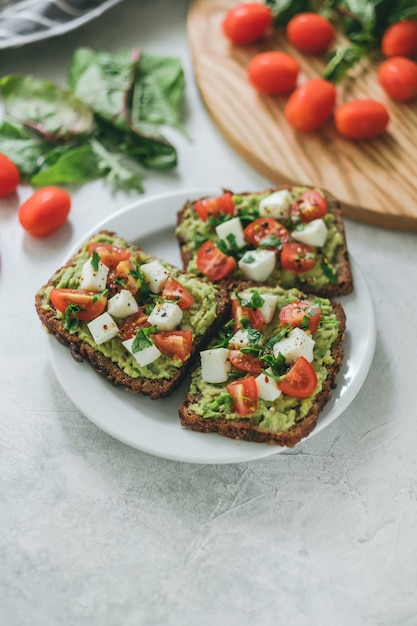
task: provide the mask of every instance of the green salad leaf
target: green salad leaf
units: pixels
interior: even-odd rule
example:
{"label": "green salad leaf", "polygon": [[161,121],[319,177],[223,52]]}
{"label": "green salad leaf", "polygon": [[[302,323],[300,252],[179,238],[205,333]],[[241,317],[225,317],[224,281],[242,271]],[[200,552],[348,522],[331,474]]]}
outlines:
{"label": "green salad leaf", "polygon": [[136,49],[124,49],[114,54],[83,47],[76,50],[71,61],[67,86],[62,87],[33,76],[7,75],[0,79],[0,94],[4,102],[4,119],[0,121],[0,150],[15,162],[24,178],[36,186],[72,183],[81,183],[103,177],[112,187],[143,192],[142,178],[144,169],[168,170],[178,165],[176,148],[162,135],[161,126],[171,126],[186,135],[183,119],[183,102],[185,90],[184,74],[179,60],[171,57],[158,57],[141,53]]}

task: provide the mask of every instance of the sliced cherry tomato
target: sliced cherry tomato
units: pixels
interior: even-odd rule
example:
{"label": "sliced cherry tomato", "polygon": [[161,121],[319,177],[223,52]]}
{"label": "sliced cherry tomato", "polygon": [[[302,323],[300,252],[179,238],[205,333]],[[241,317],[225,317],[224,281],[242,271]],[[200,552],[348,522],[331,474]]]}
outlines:
{"label": "sliced cherry tomato", "polygon": [[227,255],[220,250],[213,242],[209,240],[202,244],[202,245],[197,252],[196,262],[198,270],[211,280],[216,281],[223,279],[236,267],[236,262],[234,258]]}
{"label": "sliced cherry tomato", "polygon": [[[275,219],[266,217],[262,217],[255,220],[245,227],[244,232],[245,240],[250,244],[257,247],[261,244],[265,245],[270,248],[275,249],[285,242],[289,241],[289,234],[287,229]],[[270,246],[268,240],[271,240]]]}
{"label": "sliced cherry tomato", "polygon": [[272,15],[269,8],[259,3],[243,3],[234,7],[227,12],[223,20],[222,25],[223,31],[226,37],[234,44],[243,45],[253,43],[265,36],[270,29],[272,22]]}
{"label": "sliced cherry tomato", "polygon": [[167,279],[160,297],[170,300],[174,300],[179,307],[184,310],[190,307],[193,303],[194,299],[191,293],[178,281],[171,276]]}
{"label": "sliced cherry tomato", "polygon": [[329,82],[320,78],[316,78],[307,81],[292,92],[287,101],[285,109],[285,115],[288,122],[295,130],[303,132],[309,132],[315,130],[325,123],[332,113],[336,102],[336,88]]}
{"label": "sliced cherry tomato", "polygon": [[219,196],[210,198],[204,198],[194,203],[194,208],[198,215],[203,221],[207,221],[209,217],[219,217],[221,214],[233,216],[235,215],[235,207],[232,198],[232,194],[228,192]]}
{"label": "sliced cherry tomato", "polygon": [[417,63],[406,57],[391,57],[385,61],[379,66],[377,74],[379,83],[390,98],[399,101],[410,101],[417,97]]}
{"label": "sliced cherry tomato", "polygon": [[299,356],[287,373],[283,381],[278,384],[278,388],[287,395],[298,398],[305,398],[311,395],[315,390],[317,386],[317,375],[311,364],[303,356]]}
{"label": "sliced cherry tomato", "polygon": [[397,56],[414,57],[417,53],[417,20],[404,20],[395,23],[388,27],[383,36],[381,42],[381,47],[383,54],[387,57]]}
{"label": "sliced cherry tomato", "polygon": [[309,190],[301,194],[293,204],[290,209],[291,216],[298,218],[304,223],[306,223],[316,219],[322,218],[327,213],[328,207],[326,200],[317,190]]}
{"label": "sliced cherry tomato", "polygon": [[289,324],[292,328],[298,327],[305,329],[306,326],[313,333],[317,330],[321,317],[321,308],[310,301],[303,300],[293,302],[283,307],[280,311],[279,318],[284,327]]}
{"label": "sliced cherry tomato", "polygon": [[57,288],[50,291],[50,299],[55,308],[64,314],[68,306],[73,305],[81,309],[70,314],[72,317],[77,318],[81,321],[90,321],[100,315],[105,309],[107,303],[107,299],[106,295],[99,295],[94,292],[79,289]]}
{"label": "sliced cherry tomato", "polygon": [[143,308],[139,308],[137,312],[127,317],[123,322],[119,328],[119,335],[123,341],[131,338],[135,336],[137,331],[141,328],[148,327],[151,325],[148,321],[148,316]]}
{"label": "sliced cherry tomato", "polygon": [[70,211],[71,203],[71,197],[66,191],[57,187],[50,186],[39,189],[22,204],[18,211],[18,218],[23,228],[33,236],[38,237],[44,237],[50,235],[64,224]]}
{"label": "sliced cherry tomato", "polygon": [[16,165],[4,154],[0,153],[0,197],[5,197],[12,194],[16,189],[20,182],[20,174],[18,169]]}
{"label": "sliced cherry tomato", "polygon": [[235,331],[242,327],[241,321],[245,316],[253,328],[259,330],[263,327],[264,323],[264,319],[260,310],[249,307],[241,306],[238,299],[234,298],[232,301],[232,318],[234,321],[234,327]]}
{"label": "sliced cherry tomato", "polygon": [[191,330],[174,330],[172,331],[165,331],[160,333],[156,333],[152,336],[155,344],[158,349],[165,354],[169,355],[184,362],[189,357],[192,349],[193,336]]}
{"label": "sliced cherry tomato", "polygon": [[109,290],[113,293],[115,292],[119,292],[123,289],[128,289],[134,296],[138,293],[141,287],[141,281],[136,276],[136,267],[130,260],[124,260],[119,262],[115,268],[111,268],[109,272],[107,282]]}
{"label": "sliced cherry tomato", "polygon": [[335,37],[335,31],[331,23],[325,18],[317,13],[307,12],[296,14],[288,23],[286,29],[286,35],[288,40],[294,47],[303,52],[314,54],[321,54],[327,51],[333,42]]}
{"label": "sliced cherry tomato", "polygon": [[303,273],[313,268],[315,264],[315,249],[303,243],[293,242],[288,242],[283,245],[281,256],[281,264],[284,270],[286,270],[297,273]]}
{"label": "sliced cherry tomato", "polygon": [[125,260],[129,259],[131,255],[130,251],[125,248],[109,244],[97,242],[93,242],[89,244],[88,251],[89,256],[93,256],[92,255],[94,251],[99,255],[102,262],[107,266],[111,268],[117,266],[119,262]]}
{"label": "sliced cherry tomato", "polygon": [[287,54],[279,51],[268,51],[257,55],[250,61],[247,68],[247,72],[249,81],[258,91],[272,95],[279,95],[288,93],[294,89],[296,85],[300,66],[298,62],[294,58]]}
{"label": "sliced cherry tomato", "polygon": [[376,100],[368,99],[349,101],[337,108],[334,114],[335,125],[339,133],[345,137],[356,140],[373,138],[382,134],[386,131],[389,121],[389,115],[388,111],[384,105]]}
{"label": "sliced cherry tomato", "polygon": [[247,354],[243,353],[239,350],[229,350],[229,359],[232,364],[238,369],[255,375],[259,375],[262,371],[262,363],[260,359],[251,354]]}
{"label": "sliced cherry tomato", "polygon": [[231,382],[226,387],[228,393],[232,396],[234,409],[240,416],[245,417],[250,415],[256,411],[258,406],[258,395],[256,381],[253,375],[245,378]]}

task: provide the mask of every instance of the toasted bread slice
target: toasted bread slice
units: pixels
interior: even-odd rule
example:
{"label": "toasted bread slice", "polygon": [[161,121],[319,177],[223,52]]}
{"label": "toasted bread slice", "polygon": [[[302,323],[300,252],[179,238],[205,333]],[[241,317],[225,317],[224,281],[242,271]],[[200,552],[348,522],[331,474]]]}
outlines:
{"label": "toasted bread slice", "polygon": [[[258,246],[274,250],[276,257],[275,268],[267,277],[255,282],[271,285],[279,284],[287,289],[295,287],[305,292],[327,297],[335,297],[348,294],[353,290],[353,281],[341,209],[338,200],[326,190],[310,187],[292,187],[287,184],[260,192],[252,192],[236,193],[225,190],[224,194],[230,194],[235,208],[233,216],[239,218],[245,234],[245,241],[243,246],[233,249],[225,239],[221,241],[216,229],[220,222],[224,223],[231,219],[231,214],[221,214],[224,209],[220,208],[220,215],[216,215],[214,220],[201,217],[195,209],[197,203],[208,199],[188,200],[178,212],[176,234],[180,247],[184,270],[204,276],[204,272],[197,262],[197,252],[205,240],[211,240],[237,262],[235,268],[219,279],[206,274],[209,279],[224,285],[229,289],[239,288],[239,282],[249,280],[238,264],[244,253],[255,250]],[[271,230],[272,237],[270,243],[255,244],[249,241],[246,234],[248,226],[257,219],[270,213],[286,235],[289,243],[294,242],[306,225],[299,217],[289,214],[290,206],[294,205],[303,193],[317,190],[327,203],[327,213],[322,217],[327,233],[325,241],[319,245],[310,246],[312,255],[315,259],[312,267],[304,271],[302,266],[296,271],[284,269],[281,263],[281,252],[286,244],[284,236],[280,241]],[[286,207],[274,211],[262,209],[262,216],[259,211],[260,202],[278,191],[288,191]],[[282,211],[283,217],[276,217]],[[300,257],[307,255],[301,253]]]}
{"label": "toasted bread slice", "polygon": [[[233,365],[226,367],[227,379],[222,383],[207,381],[211,374],[204,374],[201,364],[193,373],[189,390],[181,405],[179,412],[182,426],[201,433],[215,432],[230,438],[282,446],[291,448],[314,430],[321,411],[331,396],[331,391],[336,385],[336,378],[343,361],[343,347],[346,319],[342,305],[323,298],[311,298],[294,289],[287,291],[276,288],[258,287],[258,291],[262,297],[266,294],[274,294],[278,296],[277,308],[271,321],[260,328],[262,348],[258,356],[261,360],[262,370],[260,376],[251,357],[256,353],[256,344],[244,351],[241,360],[229,351],[229,357]],[[284,345],[280,343],[283,334],[288,336],[289,326],[286,333],[279,313],[289,302],[313,302],[311,310],[314,318],[314,307],[319,307],[321,318],[318,328],[311,334],[306,325],[307,317],[302,318],[306,336],[314,339],[311,365],[317,377],[317,384],[308,397],[297,397],[297,393],[304,393],[296,390],[295,395],[288,395],[289,389],[284,387],[282,393],[276,398],[276,389],[286,379],[291,368],[298,358],[296,354],[288,354],[289,362],[280,371],[268,369],[265,380],[265,370],[271,362],[271,354],[282,360],[280,352]],[[253,396],[253,382],[234,395],[227,386],[232,381],[239,381],[255,378],[257,396]],[[234,339],[226,338],[223,332],[211,342],[209,348],[214,352],[219,345],[235,350]],[[298,327],[298,339],[294,340],[296,345],[303,345],[303,335]],[[266,380],[267,390],[257,386]],[[269,361],[262,361],[269,352]],[[306,338],[306,344],[312,343]]]}
{"label": "toasted bread slice", "polygon": [[[191,295],[192,304],[186,303],[184,308],[179,307],[180,295],[161,292],[162,286],[158,287],[159,293],[152,293],[142,271],[143,265],[158,260],[110,231],[101,231],[91,238],[65,265],[55,272],[51,278],[37,293],[35,299],[36,310],[43,325],[59,341],[68,347],[75,360],[89,362],[94,369],[116,386],[121,386],[128,392],[145,394],[154,399],[168,395],[178,386],[188,372],[195,356],[221,326],[230,309],[230,299],[224,290],[185,273],[164,261],[158,261],[168,276],[181,285],[180,289]],[[93,261],[93,249],[110,267],[107,275],[104,292],[106,313],[110,299],[121,292],[134,292],[134,299],[142,316],[128,316],[119,309],[111,316],[116,325],[117,335],[99,344],[94,339],[89,326],[90,321],[78,319],[85,307],[58,309],[51,300],[51,291],[57,303],[55,289],[73,289],[79,295],[83,266]],[[136,337],[138,333],[151,327],[151,332],[143,335],[146,345],[156,345],[157,335],[160,355],[152,362],[140,365],[135,356],[137,351],[128,349],[123,342]],[[174,309],[181,319],[172,330],[151,323],[146,320],[153,309],[159,306],[158,302],[175,304]],[[116,260],[104,258],[103,246],[117,247]],[[90,303],[102,299],[103,293],[94,293],[86,298]],[[129,265],[125,266],[117,265],[117,260],[127,255]],[[184,343],[186,334],[188,343]]]}

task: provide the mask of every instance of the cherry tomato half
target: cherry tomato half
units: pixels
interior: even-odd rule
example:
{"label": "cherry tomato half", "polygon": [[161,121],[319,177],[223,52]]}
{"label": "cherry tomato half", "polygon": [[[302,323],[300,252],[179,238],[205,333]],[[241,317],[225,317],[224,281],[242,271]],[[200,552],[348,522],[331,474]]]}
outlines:
{"label": "cherry tomato half", "polygon": [[285,270],[297,273],[303,273],[313,268],[315,264],[315,252],[314,248],[302,243],[290,241],[284,244],[281,253],[281,264],[284,270]]}
{"label": "cherry tomato half", "polygon": [[323,196],[317,190],[309,190],[299,196],[295,202],[291,205],[290,212],[291,216],[300,219],[304,224],[316,219],[322,218],[327,212],[328,207],[327,202]]}
{"label": "cherry tomato half", "polygon": [[227,215],[234,216],[235,212],[235,207],[232,198],[232,194],[228,192],[219,196],[210,198],[204,198],[194,203],[194,208],[198,215],[203,221],[207,221],[209,217],[218,217],[222,214]]}
{"label": "cherry tomato half", "polygon": [[247,242],[256,247],[262,244],[267,244],[270,239],[270,247],[274,248],[289,240],[289,234],[287,229],[275,219],[266,217],[262,217],[255,220],[245,227],[244,232],[244,237]]}
{"label": "cherry tomato half", "polygon": [[236,331],[244,326],[242,325],[241,320],[246,317],[253,328],[260,330],[263,326],[265,322],[260,309],[256,309],[249,307],[242,306],[237,298],[232,299],[232,318],[234,322],[234,330]]}
{"label": "cherry tomato half", "polygon": [[100,260],[108,267],[112,268],[117,266],[120,261],[129,259],[131,255],[130,251],[125,248],[109,244],[98,242],[91,242],[88,247],[88,253],[91,257],[94,251],[100,256]]}
{"label": "cherry tomato half", "polygon": [[81,321],[90,321],[100,315],[104,310],[107,303],[107,299],[106,295],[99,295],[94,292],[78,289],[57,288],[50,291],[50,299],[55,308],[64,314],[68,306],[73,305],[77,306],[80,310],[71,314],[72,317],[77,318]]}
{"label": "cherry tomato half", "polygon": [[336,101],[336,88],[329,81],[319,78],[309,80],[293,91],[289,97],[285,109],[285,115],[288,122],[295,130],[303,132],[310,132],[320,127],[329,118],[333,111]]}
{"label": "cherry tomato half", "polygon": [[20,182],[20,174],[18,169],[16,165],[4,154],[0,153],[0,197],[5,197],[12,194],[16,189]]}
{"label": "cherry tomato half", "polygon": [[255,412],[258,406],[258,395],[256,381],[253,375],[248,377],[228,383],[226,387],[228,393],[232,396],[234,409],[240,416],[245,417],[250,415]]}
{"label": "cherry tomato half", "polygon": [[213,242],[208,240],[197,250],[196,262],[198,270],[211,280],[216,281],[223,279],[236,267],[236,262],[234,258],[227,255],[220,250]]}
{"label": "cherry tomato half", "polygon": [[317,330],[321,317],[321,309],[311,301],[303,300],[299,301],[295,301],[283,307],[280,311],[279,318],[283,326],[289,325],[293,328],[301,328],[305,329],[306,326],[313,333]]}
{"label": "cherry tomato half", "polygon": [[71,203],[71,197],[65,190],[52,186],[39,189],[20,206],[18,213],[18,217],[22,227],[32,235],[38,237],[44,237],[50,235],[64,224],[70,211]]}
{"label": "cherry tomato half", "polygon": [[253,355],[248,353],[247,354],[243,353],[239,350],[229,350],[229,359],[233,366],[242,371],[256,375],[261,374],[262,370],[262,363],[260,359]]}
{"label": "cherry tomato half", "polygon": [[162,291],[161,296],[162,298],[175,301],[178,306],[183,310],[189,308],[193,303],[194,299],[191,293],[178,281],[171,276],[167,280]]}
{"label": "cherry tomato half", "polygon": [[381,48],[383,53],[386,57],[399,56],[414,57],[417,53],[417,20],[404,20],[395,23],[388,27],[383,36],[381,42]]}
{"label": "cherry tomato half", "polygon": [[315,391],[317,384],[317,376],[315,371],[311,364],[303,356],[299,356],[287,373],[283,381],[278,384],[278,388],[287,395],[299,398],[305,398],[311,395]]}
{"label": "cherry tomato half", "polygon": [[138,311],[131,315],[126,318],[125,319],[119,328],[119,336],[123,341],[131,338],[135,336],[137,331],[141,328],[148,327],[152,325],[148,322],[148,316],[143,308],[139,308]]}
{"label": "cherry tomato half", "polygon": [[110,268],[107,280],[107,285],[110,293],[115,293],[119,292],[123,289],[127,289],[135,296],[141,288],[142,284],[140,278],[137,277],[136,266],[133,262],[128,259],[119,262],[116,267]]}
{"label": "cherry tomato half", "polygon": [[272,95],[278,95],[288,93],[294,89],[296,85],[300,67],[299,63],[292,57],[284,52],[274,51],[259,54],[252,58],[247,67],[247,73],[249,81],[255,88],[261,92]]}
{"label": "cherry tomato half", "polygon": [[288,22],[286,29],[286,35],[288,40],[294,47],[303,52],[314,54],[321,54],[327,51],[333,42],[335,37],[335,32],[331,23],[322,16],[316,13],[308,12],[304,12],[296,15]]}
{"label": "cherry tomato half", "polygon": [[191,330],[175,330],[171,331],[167,331],[156,333],[152,336],[155,344],[160,351],[179,360],[184,361],[189,357],[191,352],[193,339]]}
{"label": "cherry tomato half", "polygon": [[269,8],[259,3],[243,3],[234,7],[227,12],[222,24],[223,31],[226,37],[234,44],[243,45],[254,43],[266,35],[270,28],[272,23],[272,16]]}
{"label": "cherry tomato half", "polygon": [[385,132],[389,122],[389,115],[388,111],[384,105],[376,100],[368,99],[350,101],[337,108],[334,114],[334,119],[337,130],[340,134],[350,139],[366,139],[375,137]]}
{"label": "cherry tomato half", "polygon": [[398,56],[387,59],[379,66],[377,74],[379,83],[390,98],[399,101],[409,101],[417,97],[417,63],[408,58]]}

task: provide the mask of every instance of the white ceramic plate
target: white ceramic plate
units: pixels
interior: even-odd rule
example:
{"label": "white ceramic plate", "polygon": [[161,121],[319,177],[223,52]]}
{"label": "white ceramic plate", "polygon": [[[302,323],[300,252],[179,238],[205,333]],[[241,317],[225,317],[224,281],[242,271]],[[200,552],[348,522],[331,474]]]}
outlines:
{"label": "white ceramic plate", "polygon": [[[146,397],[127,393],[123,390],[113,387],[87,364],[75,362],[67,349],[52,336],[49,336],[49,351],[53,368],[58,380],[66,393],[82,413],[101,429],[115,438],[135,448],[160,457],[184,462],[221,464],[253,460],[282,452],[285,448],[233,440],[214,434],[200,434],[185,429],[179,424],[178,409],[186,390],[186,382],[171,397],[153,401]],[[376,338],[376,328],[372,300],[367,286],[356,264],[352,261],[355,289],[351,295],[341,298],[347,317],[344,365],[338,376],[338,386],[319,418],[316,428],[310,436],[314,436],[340,416],[352,401],[360,389],[366,377],[373,358]],[[174,235],[177,212],[186,199],[219,194],[221,189],[191,189],[158,195],[135,202],[100,223],[69,253],[67,259],[77,252],[85,240],[101,229],[109,229],[151,253],[181,267],[179,251]]]}

